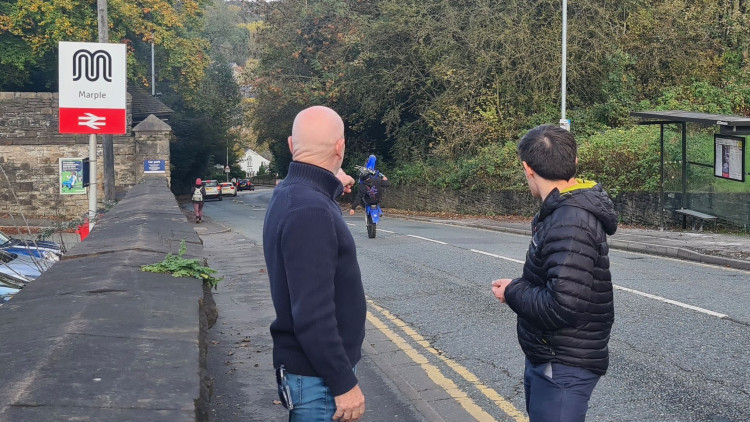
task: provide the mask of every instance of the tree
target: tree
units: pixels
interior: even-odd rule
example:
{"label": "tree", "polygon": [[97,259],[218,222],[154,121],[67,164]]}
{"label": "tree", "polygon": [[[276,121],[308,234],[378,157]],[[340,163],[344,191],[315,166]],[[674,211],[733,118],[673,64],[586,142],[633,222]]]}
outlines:
{"label": "tree", "polygon": [[263,25],[258,32],[258,42],[263,46],[257,66],[250,70],[257,96],[253,104],[252,117],[253,126],[260,142],[267,143],[273,154],[276,168],[283,176],[291,159],[286,142],[295,115],[302,109],[315,104],[331,106],[342,114],[338,101],[343,94],[340,82],[345,76],[343,70],[349,53],[346,38],[351,30],[353,20],[352,13],[345,0],[325,0],[307,3],[300,0],[277,1],[271,5]]}
{"label": "tree", "polygon": [[[211,170],[210,166],[214,163],[229,165],[236,160],[236,153],[233,146],[235,138],[229,129],[236,126],[239,113],[240,98],[237,85],[233,78],[231,69],[227,63],[214,62],[209,67],[199,89],[199,101],[179,104],[175,109],[172,126],[177,140],[171,144],[171,158],[174,165],[172,172],[173,188],[177,193],[190,185],[190,180]],[[226,158],[228,148],[231,153],[228,164]]]}
{"label": "tree", "polygon": [[206,9],[205,18],[205,28],[203,34],[210,46],[210,55],[214,60],[244,64],[250,54],[250,30],[245,24],[242,14],[243,10],[241,6],[228,4],[225,0],[214,0],[212,5]]}

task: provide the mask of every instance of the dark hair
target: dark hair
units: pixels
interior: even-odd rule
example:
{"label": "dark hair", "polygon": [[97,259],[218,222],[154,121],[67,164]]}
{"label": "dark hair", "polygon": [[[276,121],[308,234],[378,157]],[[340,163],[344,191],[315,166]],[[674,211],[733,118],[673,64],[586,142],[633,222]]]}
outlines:
{"label": "dark hair", "polygon": [[526,162],[538,175],[547,180],[569,180],[575,176],[576,170],[577,144],[570,132],[556,125],[547,124],[538,126],[528,131],[518,144],[518,152],[521,160]]}

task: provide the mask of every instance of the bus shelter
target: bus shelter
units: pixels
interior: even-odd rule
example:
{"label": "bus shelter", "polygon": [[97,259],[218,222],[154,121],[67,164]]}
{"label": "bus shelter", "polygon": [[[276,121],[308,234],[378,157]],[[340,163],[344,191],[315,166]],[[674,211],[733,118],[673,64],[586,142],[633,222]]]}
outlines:
{"label": "bus shelter", "polygon": [[[664,229],[664,166],[665,162],[664,131],[665,125],[679,125],[681,130],[682,173],[681,188],[681,208],[675,211],[683,215],[683,229],[687,228],[687,217],[691,216],[701,221],[701,230],[703,220],[716,220],[716,216],[689,209],[687,198],[688,172],[688,165],[712,168],[716,177],[743,182],[748,174],[745,165],[745,140],[744,135],[750,135],[750,117],[681,111],[641,111],[631,112],[631,116],[643,119],[639,124],[644,125],[660,125],[660,211],[660,227]],[[689,160],[687,145],[687,123],[695,123],[705,126],[718,126],[719,130],[714,139],[714,150],[715,154],[714,163],[709,164]]]}

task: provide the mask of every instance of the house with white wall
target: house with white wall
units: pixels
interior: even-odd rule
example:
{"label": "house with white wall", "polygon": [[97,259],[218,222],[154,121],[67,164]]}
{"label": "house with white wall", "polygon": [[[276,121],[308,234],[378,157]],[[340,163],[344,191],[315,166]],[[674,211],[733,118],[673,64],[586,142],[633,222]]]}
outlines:
{"label": "house with white wall", "polygon": [[256,175],[262,164],[267,168],[268,168],[270,161],[251,149],[247,149],[243,157],[239,159],[239,164],[242,170],[246,173],[247,177],[251,177]]}

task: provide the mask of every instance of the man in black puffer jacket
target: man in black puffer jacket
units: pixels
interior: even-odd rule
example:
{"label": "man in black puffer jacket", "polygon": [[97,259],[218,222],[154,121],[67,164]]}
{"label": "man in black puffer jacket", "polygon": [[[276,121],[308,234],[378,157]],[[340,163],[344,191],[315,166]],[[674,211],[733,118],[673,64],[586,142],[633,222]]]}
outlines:
{"label": "man in black puffer jacket", "polygon": [[608,343],[614,318],[613,292],[609,266],[607,236],[616,233],[617,215],[606,192],[596,183],[574,178],[577,161],[576,141],[568,131],[553,125],[543,125],[530,130],[519,143],[518,148],[529,187],[534,197],[542,199],[542,206],[532,223],[533,234],[521,278],[496,280],[492,283],[495,296],[510,307],[518,316],[517,330],[520,345],[526,357],[524,381],[527,411],[531,422],[561,421],[570,422],[584,421],[590,396],[600,377],[605,374],[608,367]]}

